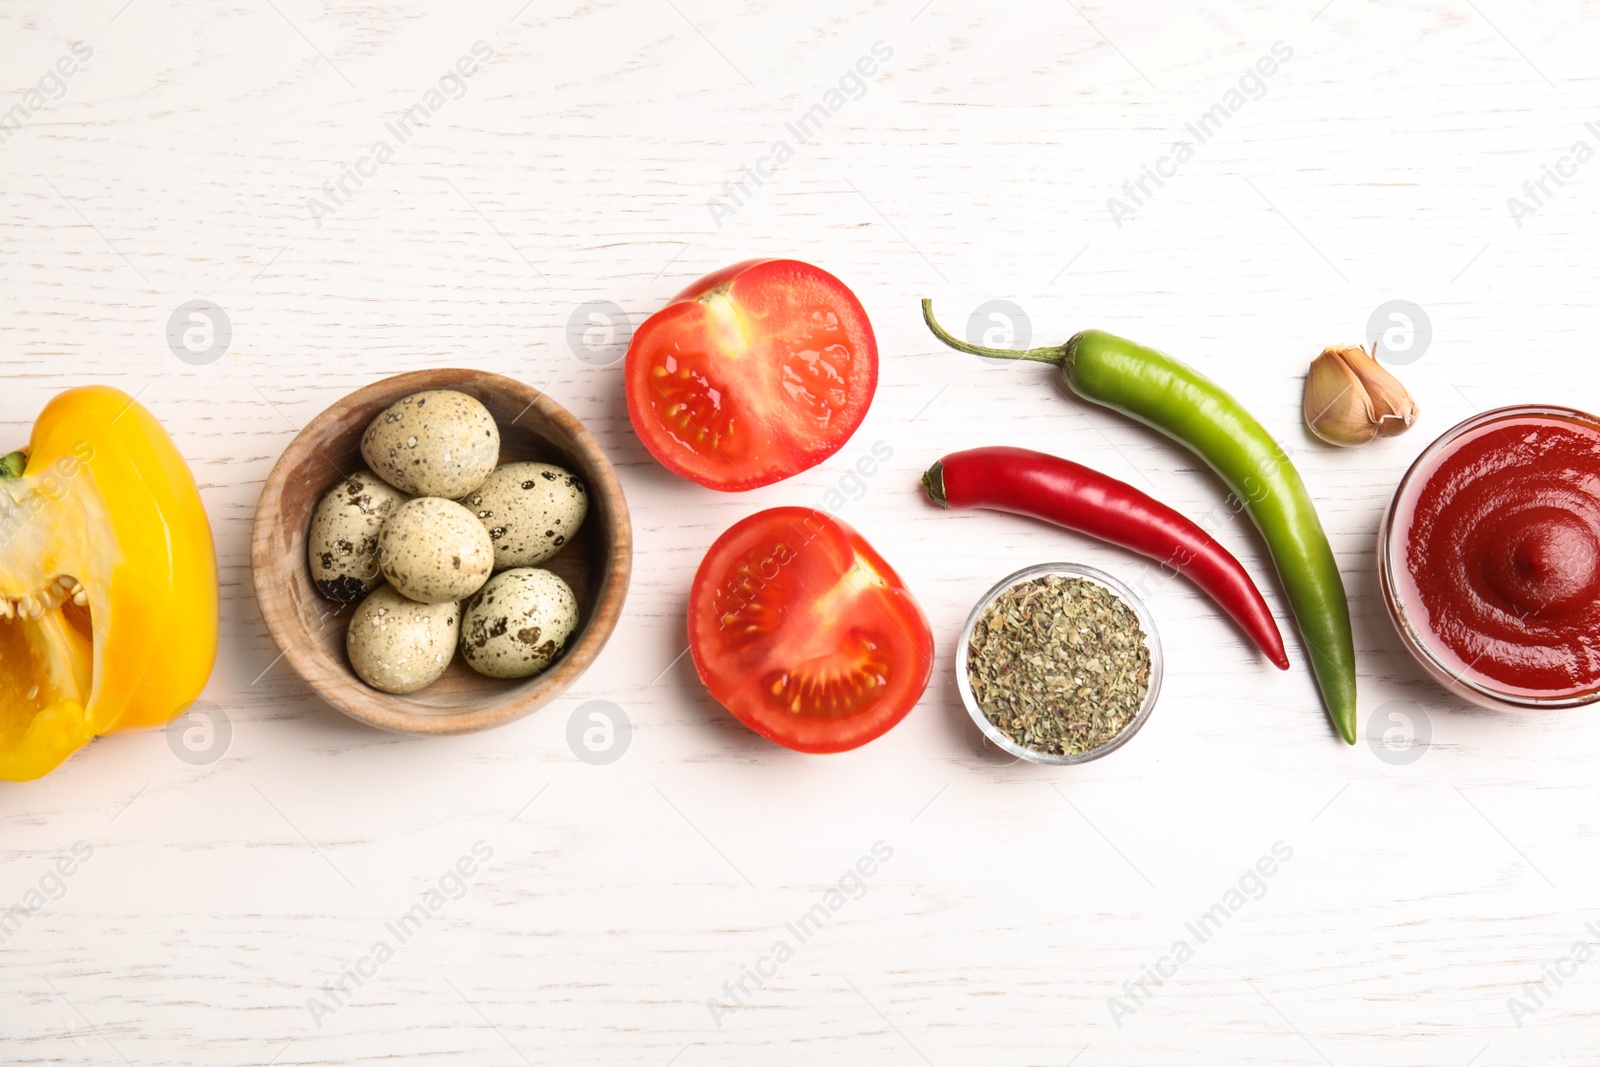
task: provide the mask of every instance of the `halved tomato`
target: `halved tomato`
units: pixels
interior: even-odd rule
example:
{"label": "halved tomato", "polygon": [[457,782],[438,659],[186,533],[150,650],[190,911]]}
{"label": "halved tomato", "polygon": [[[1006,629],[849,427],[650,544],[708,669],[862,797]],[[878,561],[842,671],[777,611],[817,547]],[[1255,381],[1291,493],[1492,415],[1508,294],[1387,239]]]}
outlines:
{"label": "halved tomato", "polygon": [[843,446],[864,418],[877,384],[877,348],[871,325],[860,302],[837,278],[814,266],[791,259],[745,260],[698,280],[645,322],[634,335],[626,357],[626,392],[630,420],[643,443],[666,469],[716,490],[741,491],[775,482],[818,464]]}
{"label": "halved tomato", "polygon": [[903,719],[927,687],[933,666],[933,638],[924,614],[891,567],[851,527],[825,513],[806,508],[782,507],[762,511],[735,524],[712,545],[693,579],[688,610],[689,644],[697,672],[712,696],[755,732],[791,749],[816,753],[847,751],[876,739]]}

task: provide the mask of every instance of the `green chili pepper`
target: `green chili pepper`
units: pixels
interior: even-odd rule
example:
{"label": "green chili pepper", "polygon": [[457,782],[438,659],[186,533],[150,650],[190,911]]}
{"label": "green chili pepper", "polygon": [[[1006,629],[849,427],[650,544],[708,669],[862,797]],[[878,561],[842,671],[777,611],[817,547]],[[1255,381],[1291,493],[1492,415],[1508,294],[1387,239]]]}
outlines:
{"label": "green chili pepper", "polygon": [[1347,598],[1334,556],[1303,481],[1278,443],[1244,407],[1204,375],[1161,352],[1095,329],[1078,333],[1062,345],[1015,351],[976,346],[953,337],[934,320],[930,300],[922,300],[923,317],[935,335],[952,348],[981,356],[1038,361],[1057,366],[1067,387],[1079,397],[1118,411],[1180,442],[1205,461],[1239,498],[1265,540],[1305,645],[1330,718],[1347,743],[1356,742],[1356,686],[1355,655]]}

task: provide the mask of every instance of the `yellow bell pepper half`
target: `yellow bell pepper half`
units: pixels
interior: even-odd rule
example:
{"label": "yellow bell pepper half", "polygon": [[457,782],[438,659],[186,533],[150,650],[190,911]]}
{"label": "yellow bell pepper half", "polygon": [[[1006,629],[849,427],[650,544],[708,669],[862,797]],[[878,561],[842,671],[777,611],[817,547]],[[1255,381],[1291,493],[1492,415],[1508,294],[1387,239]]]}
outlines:
{"label": "yellow bell pepper half", "polygon": [[218,635],[218,583],[212,534],[193,476],[168,434],[146,409],[120,390],[96,385],[64,392],[47,405],[34,426],[29,450],[0,458],[0,780],[25,781],[43,776],[99,734],[165,724],[183,713],[203,688],[214,664]]}

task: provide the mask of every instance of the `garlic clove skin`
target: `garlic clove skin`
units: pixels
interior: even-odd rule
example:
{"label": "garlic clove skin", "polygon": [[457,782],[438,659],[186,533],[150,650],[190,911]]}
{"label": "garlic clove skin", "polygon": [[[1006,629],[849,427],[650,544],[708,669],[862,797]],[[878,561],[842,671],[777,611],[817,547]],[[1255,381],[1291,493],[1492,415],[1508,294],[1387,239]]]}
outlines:
{"label": "garlic clove skin", "polygon": [[1307,427],[1324,442],[1343,447],[1365,444],[1378,436],[1394,436],[1404,432],[1414,423],[1420,410],[1403,385],[1368,353],[1357,346],[1329,346],[1312,363],[1306,379],[1303,410]]}

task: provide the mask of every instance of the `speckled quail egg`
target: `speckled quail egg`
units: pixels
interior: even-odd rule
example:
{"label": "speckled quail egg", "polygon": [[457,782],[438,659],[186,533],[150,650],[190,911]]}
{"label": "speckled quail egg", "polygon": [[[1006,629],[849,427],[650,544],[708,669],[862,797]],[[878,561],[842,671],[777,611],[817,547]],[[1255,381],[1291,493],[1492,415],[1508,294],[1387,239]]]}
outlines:
{"label": "speckled quail egg", "polygon": [[492,574],[493,548],[487,529],[463,505],[437,497],[419,497],[398,505],[384,522],[378,535],[378,562],[383,575],[403,596],[425,603],[457,601],[477,591]]}
{"label": "speckled quail egg", "polygon": [[537,462],[517,462],[498,467],[479,488],[461,500],[486,526],[494,543],[495,571],[538,564],[556,554],[572,537],[584,521],[588,504],[585,486],[579,477],[556,465]]}
{"label": "speckled quail egg", "polygon": [[378,588],[356,607],[346,635],[347,654],[356,674],[369,685],[388,693],[401,694],[417,691],[435,681],[451,663],[457,643],[460,616],[459,605],[453,602],[426,604],[408,599],[390,584]]}
{"label": "speckled quail egg", "polygon": [[514,568],[497,574],[463,607],[460,646],[465,663],[483,675],[500,678],[523,678],[540,672],[561,652],[578,623],[578,605],[572,590],[560,577],[546,570],[535,568]]}
{"label": "speckled quail egg", "polygon": [[390,484],[412,495],[458,499],[477,488],[496,466],[501,441],[496,423],[483,404],[471,396],[452,390],[430,390],[406,396],[380,413],[363,432],[361,452],[368,465]]}
{"label": "speckled quail egg", "polygon": [[346,603],[357,601],[384,581],[377,562],[379,530],[386,518],[408,497],[367,470],[361,468],[329,490],[319,502],[313,514],[307,537],[307,545],[311,578],[319,593],[331,600]]}

